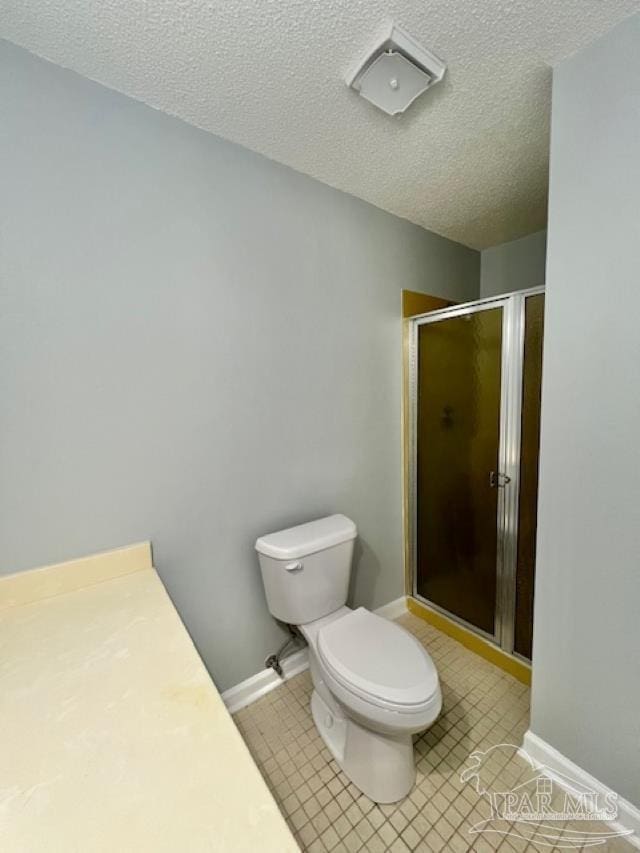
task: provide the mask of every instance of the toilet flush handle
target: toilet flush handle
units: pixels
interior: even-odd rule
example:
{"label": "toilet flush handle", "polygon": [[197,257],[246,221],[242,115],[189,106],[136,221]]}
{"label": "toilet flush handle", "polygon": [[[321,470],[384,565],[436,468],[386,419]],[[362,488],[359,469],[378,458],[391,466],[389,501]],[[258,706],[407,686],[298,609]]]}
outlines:
{"label": "toilet flush handle", "polygon": [[284,565],[285,570],[289,572],[294,572],[302,569],[302,563],[299,561],[295,561],[293,562],[289,562]]}

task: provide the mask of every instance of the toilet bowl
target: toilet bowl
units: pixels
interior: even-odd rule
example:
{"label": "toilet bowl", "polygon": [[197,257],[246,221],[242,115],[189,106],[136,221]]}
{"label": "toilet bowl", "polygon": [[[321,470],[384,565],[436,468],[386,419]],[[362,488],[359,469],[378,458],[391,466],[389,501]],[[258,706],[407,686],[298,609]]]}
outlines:
{"label": "toilet bowl", "polygon": [[438,677],[431,658],[414,637],[395,624],[362,608],[353,611],[343,606],[337,613],[299,627],[309,646],[310,667],[314,690],[311,703],[314,722],[334,758],[353,783],[373,801],[383,803],[395,802],[408,794],[416,781],[412,735],[430,727],[441,712],[442,700]]}
{"label": "toilet bowl", "polygon": [[280,620],[297,626],[308,643],[310,669],[313,685],[311,708],[315,725],[337,763],[354,784],[374,802],[391,803],[407,796],[416,780],[412,735],[428,728],[437,718],[443,705],[438,675],[432,660],[420,643],[400,626],[361,607],[355,610],[345,607],[356,526],[344,516],[336,515],[263,537],[256,542],[269,610]]}

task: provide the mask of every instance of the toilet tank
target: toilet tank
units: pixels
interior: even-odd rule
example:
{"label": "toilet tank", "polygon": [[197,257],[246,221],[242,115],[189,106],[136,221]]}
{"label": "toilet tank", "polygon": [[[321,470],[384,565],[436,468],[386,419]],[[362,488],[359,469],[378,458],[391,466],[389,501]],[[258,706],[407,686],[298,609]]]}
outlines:
{"label": "toilet tank", "polygon": [[286,623],[300,625],[314,621],[344,606],[347,599],[354,543],[357,533],[356,524],[344,515],[337,514],[260,537],[255,545],[259,560],[268,607],[274,617]]}

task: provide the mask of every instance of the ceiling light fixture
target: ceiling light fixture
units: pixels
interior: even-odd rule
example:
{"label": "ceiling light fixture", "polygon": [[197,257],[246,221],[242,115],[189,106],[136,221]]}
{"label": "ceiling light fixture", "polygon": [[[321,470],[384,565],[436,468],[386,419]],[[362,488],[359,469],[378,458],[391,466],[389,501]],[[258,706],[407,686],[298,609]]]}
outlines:
{"label": "ceiling light fixture", "polygon": [[351,87],[366,99],[389,115],[395,115],[404,112],[416,98],[443,78],[446,68],[445,64],[398,26],[392,23],[387,27],[383,36],[357,67],[346,79],[347,85]]}

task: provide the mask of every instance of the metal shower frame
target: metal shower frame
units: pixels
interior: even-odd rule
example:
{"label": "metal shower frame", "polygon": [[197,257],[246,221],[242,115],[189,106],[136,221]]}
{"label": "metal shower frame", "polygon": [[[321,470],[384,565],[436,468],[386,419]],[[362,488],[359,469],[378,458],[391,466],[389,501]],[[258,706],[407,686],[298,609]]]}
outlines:
{"label": "metal shower frame", "polygon": [[[526,298],[546,292],[544,286],[482,299],[409,318],[409,562],[413,596],[435,610],[492,642],[508,653],[523,660],[528,660],[514,651],[517,546],[520,475],[522,397],[522,382],[524,361],[525,309]],[[421,596],[417,593],[417,441],[418,331],[420,326],[499,307],[503,309],[502,332],[500,427],[498,470],[509,478],[508,484],[498,489],[497,525],[498,530],[496,611],[494,633],[490,634]]]}

